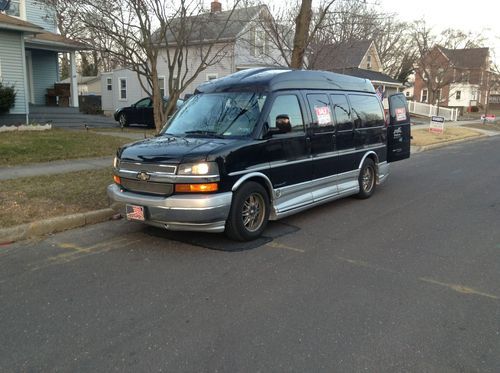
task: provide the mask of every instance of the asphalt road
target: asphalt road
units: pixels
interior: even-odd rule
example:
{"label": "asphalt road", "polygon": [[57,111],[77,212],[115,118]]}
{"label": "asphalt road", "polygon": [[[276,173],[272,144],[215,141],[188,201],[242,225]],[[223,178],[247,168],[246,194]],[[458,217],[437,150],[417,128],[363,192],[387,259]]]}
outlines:
{"label": "asphalt road", "polygon": [[500,136],[416,154],[411,159],[393,165],[389,180],[371,199],[362,201],[350,198],[325,205],[270,225],[265,238],[253,244],[230,244],[219,235],[173,234],[121,220],[58,234],[42,240],[23,242],[0,248],[0,371],[134,372],[149,371],[186,372],[314,372],[401,372],[499,372],[500,363]]}

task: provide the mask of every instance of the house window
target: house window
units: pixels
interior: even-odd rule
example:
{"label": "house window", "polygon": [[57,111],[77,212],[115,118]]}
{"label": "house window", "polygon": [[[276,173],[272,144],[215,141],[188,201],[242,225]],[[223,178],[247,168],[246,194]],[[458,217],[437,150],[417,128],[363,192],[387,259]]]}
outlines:
{"label": "house window", "polygon": [[218,74],[216,73],[211,73],[206,75],[206,81],[209,81],[214,80],[218,78]]}
{"label": "house window", "polygon": [[371,55],[368,55],[367,58],[367,69],[371,69]]}
{"label": "house window", "polygon": [[267,47],[266,33],[265,30],[260,29],[254,31],[254,56],[260,56],[266,53]]}
{"label": "house window", "polygon": [[119,78],[119,84],[120,88],[119,99],[122,100],[127,100],[127,79],[125,78]]}
{"label": "house window", "polygon": [[107,88],[108,91],[112,91],[112,78],[107,78],[106,82]]}
{"label": "house window", "polygon": [[16,17],[20,17],[20,0],[11,0],[9,9],[6,12],[7,15]]}
{"label": "house window", "polygon": [[477,90],[472,90],[472,95],[471,99],[473,100],[477,100]]}
{"label": "house window", "polygon": [[160,93],[161,97],[165,97],[165,78],[164,76],[160,76],[159,78],[158,76],[158,86],[159,84]]}
{"label": "house window", "polygon": [[427,89],[423,89],[421,95],[421,102],[427,102],[428,96],[428,91]]}
{"label": "house window", "polygon": [[458,100],[462,99],[461,98],[461,91],[456,91],[455,95],[455,99]]}
{"label": "house window", "polygon": [[405,94],[407,98],[410,97],[410,92],[408,91],[406,91]]}

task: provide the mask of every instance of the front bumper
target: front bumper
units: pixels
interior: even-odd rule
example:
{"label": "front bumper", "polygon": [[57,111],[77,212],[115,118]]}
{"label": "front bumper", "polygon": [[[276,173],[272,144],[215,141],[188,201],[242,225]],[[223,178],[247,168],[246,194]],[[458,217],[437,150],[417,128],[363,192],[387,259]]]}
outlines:
{"label": "front bumper", "polygon": [[107,189],[107,193],[110,201],[110,205],[113,210],[126,216],[126,204],[145,206],[145,223],[151,225],[171,230],[215,232],[223,232],[225,228],[225,223],[229,214],[232,198],[232,192],[202,195],[201,194],[191,195],[174,195],[167,197],[147,196],[122,190],[117,184],[110,184]]}

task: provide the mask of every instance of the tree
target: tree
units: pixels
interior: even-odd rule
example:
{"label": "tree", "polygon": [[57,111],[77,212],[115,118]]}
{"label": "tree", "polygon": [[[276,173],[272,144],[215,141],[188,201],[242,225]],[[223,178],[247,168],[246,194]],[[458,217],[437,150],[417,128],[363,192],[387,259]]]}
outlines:
{"label": "tree", "polygon": [[[119,62],[121,66],[127,67],[136,72],[141,86],[146,93],[152,97],[155,123],[158,132],[165,122],[166,116],[174,110],[175,104],[181,93],[198,75],[208,67],[220,61],[226,52],[228,43],[222,40],[222,36],[232,20],[232,14],[241,1],[237,0],[229,12],[224,13],[225,17],[213,17],[202,8],[199,2],[188,0],[181,0],[175,4],[166,0],[83,0],[81,18],[83,24],[95,38],[109,40],[104,52]],[[168,72],[169,103],[164,107],[159,81],[158,67],[160,62],[166,63]],[[195,52],[196,58],[191,57]]]}

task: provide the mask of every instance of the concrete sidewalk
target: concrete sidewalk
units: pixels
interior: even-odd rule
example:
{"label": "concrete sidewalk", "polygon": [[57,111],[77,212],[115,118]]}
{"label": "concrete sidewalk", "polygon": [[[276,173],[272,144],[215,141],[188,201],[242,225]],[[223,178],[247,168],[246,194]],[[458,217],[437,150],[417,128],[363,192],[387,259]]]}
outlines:
{"label": "concrete sidewalk", "polygon": [[77,171],[101,169],[107,167],[112,167],[113,157],[101,157],[99,158],[95,158],[79,159],[56,161],[42,163],[38,163],[12,167],[4,167],[0,168],[0,180],[6,180],[24,177],[39,176],[50,175]]}

